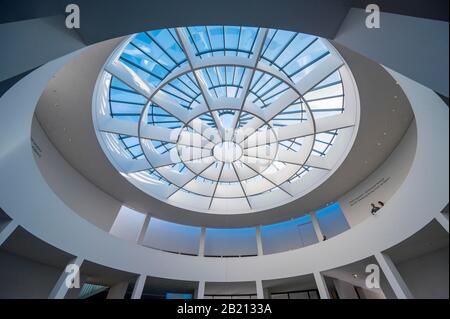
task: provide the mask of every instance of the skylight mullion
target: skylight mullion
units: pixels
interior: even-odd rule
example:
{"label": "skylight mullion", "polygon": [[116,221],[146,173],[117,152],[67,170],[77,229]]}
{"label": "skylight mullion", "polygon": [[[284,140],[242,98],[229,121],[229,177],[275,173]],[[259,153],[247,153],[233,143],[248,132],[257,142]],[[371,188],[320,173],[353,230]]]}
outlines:
{"label": "skylight mullion", "polygon": [[[283,191],[287,194],[292,197],[292,194],[291,194],[279,186],[281,186],[281,184],[279,185],[271,180],[263,174],[254,169],[250,166],[248,165],[244,162],[242,162],[242,163],[253,171],[259,176],[261,176],[261,177],[269,182],[277,188],[281,189]],[[247,155],[246,155],[247,157],[249,156]]]}
{"label": "skylight mullion", "polygon": [[163,80],[163,77],[160,76],[147,69],[132,61],[131,61],[124,57],[120,57],[120,60],[122,60],[129,64],[130,64],[148,74],[156,78],[161,81]]}
{"label": "skylight mullion", "polygon": [[112,100],[109,100],[109,102],[114,103],[120,103],[134,105],[145,106],[145,103],[134,102],[128,101],[114,100],[110,99]]}
{"label": "skylight mullion", "polygon": [[212,193],[208,209],[210,209],[213,201],[215,197],[215,194],[217,190],[218,185],[220,181],[225,163],[223,162],[222,161],[222,165],[217,179],[215,184],[213,193]]}
{"label": "skylight mullion", "polygon": [[[259,27],[253,39],[253,40],[250,52],[251,51],[252,51],[254,55],[258,55],[259,56],[257,59],[259,60],[260,55],[261,57],[261,51],[264,44],[267,33],[266,33],[262,42],[260,48],[254,48],[255,44],[259,34],[260,33],[262,29],[260,28]],[[248,56],[250,58],[251,53],[249,53]],[[258,50],[259,52],[257,53],[256,51]]]}
{"label": "skylight mullion", "polygon": [[175,58],[170,55],[165,49],[162,45],[160,45],[158,41],[151,36],[148,32],[144,32],[158,47],[166,56],[168,56],[171,61],[177,66],[181,65],[175,60]]}
{"label": "skylight mullion", "polygon": [[282,66],[281,67],[280,69],[283,69],[293,61],[296,59],[312,45],[320,38],[316,37],[307,45],[295,55],[288,61]]}
{"label": "skylight mullion", "polygon": [[291,78],[295,75],[299,73],[305,69],[319,61],[326,56],[330,54],[329,50],[314,59],[297,70],[288,75]]}
{"label": "skylight mullion", "polygon": [[237,57],[239,53],[240,43],[241,36],[242,30],[242,26],[240,26],[239,31],[237,46],[236,55]]}
{"label": "skylight mullion", "polygon": [[130,44],[141,52],[147,57],[153,61],[157,64],[159,65],[167,71],[167,73],[170,73],[172,70],[167,67],[155,59],[143,50],[139,46],[132,42],[130,42]]}
{"label": "skylight mullion", "polygon": [[242,182],[239,176],[234,163],[231,163],[231,167],[232,166],[239,183],[240,186],[248,204],[250,208],[251,210],[252,208],[252,206],[249,200],[246,192],[244,186],[243,188]]}
{"label": "skylight mullion", "polygon": [[287,47],[291,44],[293,40],[297,37],[298,33],[294,33],[291,37],[285,44],[281,49],[279,53],[274,57],[271,63],[271,65],[275,63],[275,62],[285,51]]}
{"label": "skylight mullion", "polygon": [[344,97],[344,94],[338,94],[340,95],[327,96],[313,99],[305,100],[305,101],[309,103],[310,102],[312,102],[324,100],[337,98]]}
{"label": "skylight mullion", "polygon": [[117,90],[129,93],[133,93],[132,94],[143,96],[141,94],[131,89],[122,88],[115,86],[111,86],[111,89]]}
{"label": "skylight mullion", "polygon": [[272,36],[267,45],[262,53],[262,55],[263,57],[270,46],[272,42],[278,31],[279,30],[275,30],[275,31]]}

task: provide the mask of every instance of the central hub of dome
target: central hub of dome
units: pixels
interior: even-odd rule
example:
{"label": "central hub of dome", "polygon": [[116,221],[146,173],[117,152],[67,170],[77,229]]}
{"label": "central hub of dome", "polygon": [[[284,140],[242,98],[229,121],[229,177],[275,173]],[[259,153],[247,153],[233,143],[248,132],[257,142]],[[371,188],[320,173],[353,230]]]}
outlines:
{"label": "central hub of dome", "polygon": [[230,163],[234,162],[239,159],[240,159],[243,153],[242,148],[237,144],[233,142],[229,141],[225,141],[225,142],[218,143],[213,149],[213,154],[216,159],[223,162]]}

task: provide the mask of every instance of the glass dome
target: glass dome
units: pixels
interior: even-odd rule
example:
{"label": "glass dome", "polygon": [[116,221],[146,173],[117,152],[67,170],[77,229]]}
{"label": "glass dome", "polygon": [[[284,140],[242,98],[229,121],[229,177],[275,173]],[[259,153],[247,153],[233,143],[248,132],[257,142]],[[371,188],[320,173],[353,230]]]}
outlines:
{"label": "glass dome", "polygon": [[252,27],[220,26],[201,26],[143,32],[132,36],[119,46],[106,63],[97,81],[93,106],[93,115],[97,136],[103,149],[113,164],[125,178],[149,195],[169,204],[194,211],[230,214],[260,211],[286,204],[313,190],[331,175],[348,153],[355,136],[359,113],[356,90],[349,70],[336,50],[325,40],[315,36],[287,31]]}

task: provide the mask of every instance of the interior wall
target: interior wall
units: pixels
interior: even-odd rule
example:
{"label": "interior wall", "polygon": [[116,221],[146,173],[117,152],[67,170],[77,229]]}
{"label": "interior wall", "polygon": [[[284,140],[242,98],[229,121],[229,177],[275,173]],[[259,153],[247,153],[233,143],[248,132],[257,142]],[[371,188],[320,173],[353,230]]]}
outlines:
{"label": "interior wall", "polygon": [[335,203],[327,207],[321,209],[316,212],[317,219],[322,233],[328,239],[333,237],[349,229],[349,225],[344,214],[343,213],[339,203]]}
{"label": "interior wall", "polygon": [[84,177],[69,164],[65,160],[52,144],[47,137],[36,118],[34,116],[31,133],[32,145],[35,160],[41,172],[48,184],[59,198],[75,212],[82,217],[105,231],[109,231],[121,207],[121,203],[105,193]]}
{"label": "interior wall", "polygon": [[0,299],[47,299],[63,270],[36,262],[26,258],[0,250]]}
{"label": "interior wall", "polygon": [[386,297],[382,290],[380,289],[368,289],[360,287],[356,287],[356,291],[357,290],[360,297],[360,299],[386,299]]}
{"label": "interior wall", "polygon": [[341,280],[335,279],[333,279],[334,283],[334,286],[340,299],[359,299],[354,286],[351,284],[347,282]]}
{"label": "interior wall", "polygon": [[352,8],[343,22],[335,38],[336,41],[378,62],[419,82],[448,97],[449,91],[449,31],[448,22],[401,15],[384,12],[380,12],[380,28],[367,28],[364,22],[368,15],[364,9]]}
{"label": "interior wall", "polygon": [[256,232],[256,228],[220,229],[208,228],[206,230],[205,245],[205,256],[234,256],[257,255]]}
{"label": "interior wall", "polygon": [[386,204],[402,184],[408,174],[416,152],[417,130],[415,121],[413,121],[399,144],[383,164],[361,183],[341,198],[340,197],[339,202],[346,218],[351,227],[355,226],[367,218],[371,216],[371,203],[376,203],[381,200]]}
{"label": "interior wall", "polygon": [[205,295],[235,295],[252,294],[256,294],[256,282],[205,282]]}
{"label": "interior wall", "polygon": [[125,206],[122,206],[111,228],[110,233],[118,237],[134,243],[136,243],[138,239],[141,230],[145,221],[146,215],[133,210]]}
{"label": "interior wall", "polygon": [[426,298],[435,299],[449,299],[449,247],[447,247],[401,262],[396,265],[398,270],[414,297],[422,299]]}
{"label": "interior wall", "polygon": [[315,232],[309,215],[306,215],[291,221],[284,222],[271,225],[261,226],[261,237],[264,254],[270,254],[298,248],[310,245],[319,242]]}
{"label": "interior wall", "polygon": [[152,217],[150,221],[148,229],[142,242],[142,245],[150,247],[178,253],[179,252],[189,254],[198,254],[201,232],[201,228],[199,227],[190,226],[172,223],[157,219]]}

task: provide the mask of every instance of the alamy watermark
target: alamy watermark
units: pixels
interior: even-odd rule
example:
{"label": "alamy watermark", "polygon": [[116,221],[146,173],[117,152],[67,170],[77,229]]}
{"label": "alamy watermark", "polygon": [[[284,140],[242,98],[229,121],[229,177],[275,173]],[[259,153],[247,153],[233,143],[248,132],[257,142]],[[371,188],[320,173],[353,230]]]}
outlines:
{"label": "alamy watermark", "polygon": [[369,4],[368,6],[367,4],[365,11],[370,14],[368,14],[365,21],[366,27],[369,29],[379,29],[380,27],[380,7],[376,4]]}
{"label": "alamy watermark", "polygon": [[65,280],[65,284],[68,289],[76,288],[80,288],[80,269],[78,265],[74,264],[68,264],[65,269],[65,271],[67,274]]}
{"label": "alamy watermark", "polygon": [[370,264],[366,266],[365,271],[368,274],[365,280],[365,284],[368,289],[376,289],[380,288],[380,270],[378,265],[376,264]]}
{"label": "alamy watermark", "polygon": [[66,27],[69,29],[79,29],[80,27],[80,9],[78,5],[76,4],[68,4],[66,7],[65,12],[68,13],[68,14],[65,21]]}

